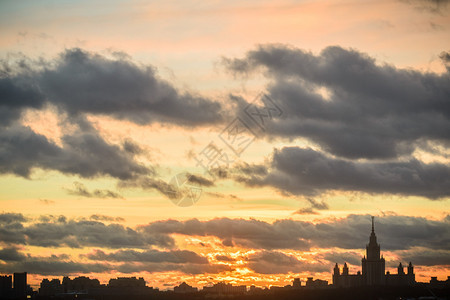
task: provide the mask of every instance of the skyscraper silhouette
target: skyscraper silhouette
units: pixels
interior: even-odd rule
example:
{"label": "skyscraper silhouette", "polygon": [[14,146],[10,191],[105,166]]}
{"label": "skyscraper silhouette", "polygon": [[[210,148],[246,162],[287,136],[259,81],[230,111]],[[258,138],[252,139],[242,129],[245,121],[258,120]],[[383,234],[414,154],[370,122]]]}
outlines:
{"label": "skyscraper silhouette", "polygon": [[362,267],[363,285],[379,285],[384,284],[385,266],[385,259],[381,256],[380,258],[380,246],[377,242],[377,238],[374,229],[374,217],[372,217],[372,229],[369,242],[366,247],[366,256],[362,260]]}
{"label": "skyscraper silhouette", "polygon": [[358,271],[357,274],[349,274],[347,263],[345,263],[341,273],[337,262],[333,270],[333,285],[343,287],[366,286],[374,286],[387,285],[396,286],[411,285],[415,284],[415,276],[413,266],[411,262],[408,264],[407,274],[405,274],[403,265],[400,263],[397,269],[397,274],[390,274],[390,272],[385,273],[385,260],[380,252],[380,246],[377,242],[374,226],[374,217],[372,217],[372,228],[368,244],[366,246],[366,254],[362,259],[362,273]]}

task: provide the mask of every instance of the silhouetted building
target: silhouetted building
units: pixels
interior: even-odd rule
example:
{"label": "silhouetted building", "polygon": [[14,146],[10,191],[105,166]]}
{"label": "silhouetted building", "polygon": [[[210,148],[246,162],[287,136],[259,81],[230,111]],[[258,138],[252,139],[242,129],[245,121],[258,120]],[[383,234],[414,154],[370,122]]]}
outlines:
{"label": "silhouetted building", "polygon": [[246,291],[246,285],[234,286],[232,284],[228,284],[223,282],[220,282],[210,287],[206,286],[202,288],[204,292],[213,293],[219,293],[223,294],[234,293],[245,293]]}
{"label": "silhouetted building", "polygon": [[298,289],[301,288],[301,283],[300,278],[294,278],[292,286],[294,289]]}
{"label": "silhouetted building", "polygon": [[174,287],[174,292],[177,293],[190,293],[197,292],[198,289],[189,285],[184,282],[183,282],[178,286]]}
{"label": "silhouetted building", "polygon": [[340,274],[340,270],[338,265],[337,262],[333,270],[333,284],[342,287],[348,287],[361,286],[363,283],[363,278],[360,271],[357,272],[357,274],[349,274],[349,272],[347,264],[345,262],[343,269],[342,274]]}
{"label": "silhouetted building", "polygon": [[89,277],[81,276],[73,279],[71,279],[68,277],[64,277],[62,282],[64,293],[87,293],[89,289],[96,288],[100,287],[100,283],[98,279],[90,279]]}
{"label": "silhouetted building", "polygon": [[265,291],[266,290],[260,287],[256,287],[255,285],[251,285],[249,289],[249,293],[252,294],[257,294],[261,293]]}
{"label": "silhouetted building", "polygon": [[25,297],[27,293],[27,273],[25,272],[21,272],[23,273],[15,273],[13,274],[14,282],[13,280],[14,288],[14,294],[18,297]]}
{"label": "silhouetted building", "polygon": [[39,295],[47,296],[51,296],[64,293],[64,289],[59,279],[53,279],[50,281],[46,278],[44,279],[43,279],[40,285],[39,291]]}
{"label": "silhouetted building", "polygon": [[395,286],[413,285],[415,282],[415,276],[413,267],[411,261],[409,264],[407,268],[407,273],[404,272],[404,269],[402,263],[400,262],[398,267],[397,270],[397,274],[390,274],[390,272],[386,272],[386,285]]}
{"label": "silhouetted building", "polygon": [[308,277],[305,286],[308,288],[320,288],[327,287],[328,285],[328,281],[318,279],[314,280],[313,277]]}
{"label": "silhouetted building", "polygon": [[430,284],[430,287],[437,288],[443,288],[450,287],[450,275],[449,277],[448,275],[447,280],[438,281],[437,277],[431,277],[429,284]]}
{"label": "silhouetted building", "polygon": [[370,237],[369,243],[366,247],[366,251],[367,259],[365,256],[362,260],[362,270],[363,284],[371,286],[376,285],[383,285],[384,281],[385,269],[385,259],[381,256],[380,258],[380,246],[377,242],[377,239],[374,230],[374,217],[372,217],[372,229]]}
{"label": "silhouetted building", "polygon": [[6,276],[0,276],[0,296],[4,296],[5,297],[11,295],[12,291],[12,276],[4,275]]}
{"label": "silhouetted building", "polygon": [[134,277],[117,277],[119,278],[111,279],[109,280],[108,287],[145,287],[146,283],[143,277],[138,278]]}
{"label": "silhouetted building", "polygon": [[372,229],[368,244],[366,246],[366,254],[362,259],[362,274],[358,270],[357,274],[349,274],[348,265],[345,263],[341,274],[337,262],[333,270],[333,285],[342,287],[369,286],[389,285],[394,286],[398,286],[413,285],[415,282],[415,276],[413,267],[410,261],[406,274],[401,263],[399,265],[397,274],[390,274],[390,272],[385,273],[385,260],[380,252],[380,246],[377,242],[376,235],[374,229],[374,217],[372,217]]}

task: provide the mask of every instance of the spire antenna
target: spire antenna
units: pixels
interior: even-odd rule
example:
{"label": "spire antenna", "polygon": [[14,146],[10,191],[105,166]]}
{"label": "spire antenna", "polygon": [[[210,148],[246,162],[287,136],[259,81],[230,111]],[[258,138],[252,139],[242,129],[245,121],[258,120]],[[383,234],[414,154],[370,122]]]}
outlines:
{"label": "spire antenna", "polygon": [[374,234],[374,216],[370,217],[372,218],[372,231]]}

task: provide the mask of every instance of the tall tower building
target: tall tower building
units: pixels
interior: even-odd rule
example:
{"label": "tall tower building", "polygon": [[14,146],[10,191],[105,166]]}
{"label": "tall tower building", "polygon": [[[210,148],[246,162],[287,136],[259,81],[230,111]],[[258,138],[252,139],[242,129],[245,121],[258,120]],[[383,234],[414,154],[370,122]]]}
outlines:
{"label": "tall tower building", "polygon": [[14,284],[14,289],[16,296],[20,297],[24,297],[26,295],[27,289],[27,273],[25,272],[21,273],[15,273],[13,274]]}
{"label": "tall tower building", "polygon": [[381,256],[380,258],[380,246],[377,242],[377,240],[374,229],[374,217],[372,217],[372,230],[369,241],[369,244],[366,245],[366,256],[362,260],[362,268],[363,284],[372,286],[375,285],[385,285],[385,259]]}

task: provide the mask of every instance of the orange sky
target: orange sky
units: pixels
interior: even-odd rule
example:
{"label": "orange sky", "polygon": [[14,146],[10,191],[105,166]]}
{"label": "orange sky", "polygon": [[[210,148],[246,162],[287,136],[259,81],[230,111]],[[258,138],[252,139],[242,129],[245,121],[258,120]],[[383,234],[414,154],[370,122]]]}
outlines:
{"label": "orange sky", "polygon": [[[448,69],[440,56],[450,49],[450,5],[431,1],[238,1],[200,3],[195,1],[116,1],[49,1],[1,2],[0,7],[0,56],[3,64],[1,79],[17,80],[17,87],[31,79],[31,85],[44,94],[43,104],[25,106],[14,121],[3,126],[13,134],[1,140],[5,146],[0,146],[0,199],[4,229],[11,230],[10,224],[24,226],[23,241],[9,239],[8,235],[0,236],[1,253],[23,254],[28,257],[17,261],[0,258],[3,274],[14,267],[37,266],[29,275],[29,283],[36,287],[42,278],[81,275],[95,276],[103,282],[118,276],[143,276],[150,286],[166,289],[184,281],[197,287],[220,281],[257,286],[286,285],[299,276],[304,282],[308,275],[331,281],[331,269],[335,261],[325,255],[352,252],[359,260],[369,236],[370,227],[364,228],[351,247],[305,237],[311,247],[268,247],[242,243],[229,244],[221,234],[166,233],[175,242],[171,247],[149,243],[141,247],[130,246],[116,247],[106,244],[85,242],[72,231],[66,236],[80,245],[34,242],[28,227],[51,228],[88,220],[104,225],[112,224],[138,232],[142,226],[172,219],[180,222],[196,218],[202,222],[223,218],[261,221],[262,229],[281,220],[290,220],[312,224],[345,223],[349,216],[378,217],[382,226],[378,238],[391,270],[405,257],[425,257],[416,266],[416,280],[425,282],[433,275],[443,279],[450,273],[449,251],[440,235],[430,239],[430,248],[419,238],[420,245],[409,245],[404,249],[394,243],[387,230],[406,220],[411,229],[429,224],[449,231],[449,189],[441,188],[438,198],[421,191],[409,194],[392,190],[360,189],[339,186],[323,189],[320,193],[294,192],[281,183],[262,176],[264,183],[249,183],[249,178],[239,173],[203,186],[201,196],[195,206],[177,207],[155,186],[143,188],[113,172],[122,163],[113,159],[123,158],[125,166],[144,166],[159,184],[168,183],[179,172],[188,172],[207,177],[193,159],[211,142],[221,143],[220,134],[236,114],[242,113],[231,95],[251,102],[261,91],[274,93],[285,84],[296,80],[298,74],[278,75],[285,71],[249,58],[247,62],[258,64],[257,71],[239,72],[226,67],[226,59],[245,58],[262,45],[270,44],[281,49],[302,50],[318,60],[327,46],[338,46],[374,60],[376,68],[392,67],[399,73],[448,80]],[[200,124],[202,112],[191,119],[189,107],[182,106],[180,115],[162,110],[161,115],[138,107],[130,118],[125,106],[121,110],[107,109],[110,99],[100,91],[64,90],[62,69],[67,61],[66,53],[79,47],[92,65],[98,62],[100,71],[124,67],[138,88],[142,87],[148,97],[171,97],[173,91],[184,101],[194,98],[220,104],[222,120],[216,116]],[[435,164],[448,169],[450,153],[445,140],[435,137],[411,140],[414,149],[394,157],[342,157],[306,134],[290,135],[263,135],[245,149],[237,160],[238,166],[270,165],[275,173],[275,152],[285,147],[310,149],[328,158],[357,164],[419,162],[429,166]],[[59,168],[56,155],[54,161],[43,160],[41,156],[28,154],[12,167],[8,162],[15,152],[5,145],[19,135],[17,129],[27,130],[47,140],[52,147],[65,150],[71,144],[71,154],[81,158],[95,156],[104,171],[91,174]],[[121,250],[143,252],[148,250],[169,251],[186,250],[208,259],[208,264],[162,262],[148,265],[154,272],[147,271],[143,261],[97,260],[105,268],[98,272],[80,271],[84,265],[95,262],[87,255],[100,251],[110,253]],[[92,155],[73,145],[87,132],[118,157],[108,152]],[[332,102],[342,87],[325,86],[324,80],[311,90],[326,101]],[[75,93],[88,100],[82,110],[75,112],[75,103],[67,104],[61,95],[71,97]],[[285,268],[264,273],[260,268],[275,268],[277,263],[264,257],[279,258]],[[21,162],[33,161],[29,177],[20,174]],[[125,272],[117,266],[126,262],[140,271]],[[138,82],[141,75],[154,79],[159,90],[150,90],[154,81]],[[103,106],[91,108],[90,97],[101,99]],[[437,254],[443,259],[426,264],[426,256]],[[14,116],[16,109],[0,111],[0,116]],[[349,262],[352,273],[360,270],[360,264]],[[74,73],[78,79],[89,78],[89,72]],[[55,86],[43,84],[54,73]],[[126,150],[125,141],[129,142],[139,150]],[[9,221],[9,212],[24,217]],[[433,123],[429,127],[435,132],[444,131]],[[67,223],[54,220],[61,215],[67,218]],[[227,256],[229,261],[217,260],[218,255]],[[58,270],[53,261],[62,262],[63,266]],[[121,88],[120,76],[113,72],[118,79],[116,87]],[[130,96],[139,105],[144,100]],[[247,238],[258,240],[252,231]],[[449,117],[442,113],[443,125]],[[9,108],[8,99],[0,105]],[[28,143],[22,149],[37,147]],[[284,117],[293,111],[284,111]],[[365,221],[354,225],[363,226]]]}

